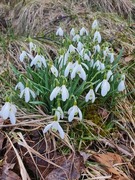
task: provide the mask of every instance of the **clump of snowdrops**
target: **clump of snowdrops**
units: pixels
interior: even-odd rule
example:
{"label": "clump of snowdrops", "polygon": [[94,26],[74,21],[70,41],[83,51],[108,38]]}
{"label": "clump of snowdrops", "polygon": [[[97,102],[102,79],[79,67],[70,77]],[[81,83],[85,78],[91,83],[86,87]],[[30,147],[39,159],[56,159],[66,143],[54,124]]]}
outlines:
{"label": "clump of snowdrops", "polygon": [[[44,128],[43,133],[45,133],[51,129],[59,132],[61,138],[64,138],[64,132],[60,124],[61,120],[66,120],[71,123],[75,118],[80,121],[84,119],[83,118],[82,108],[87,107],[90,103],[94,103],[99,97],[106,98],[104,97],[110,98],[113,94],[117,95],[121,91],[125,90],[125,75],[118,72],[119,64],[119,57],[116,58],[113,50],[110,44],[106,42],[103,42],[99,29],[98,21],[96,19],[92,24],[92,28],[91,32],[87,32],[89,31],[83,27],[78,32],[76,29],[72,28],[69,34],[66,34],[61,27],[58,28],[56,33],[57,39],[60,43],[58,55],[54,60],[50,59],[44,51],[31,41],[29,44],[29,52],[23,50],[18,60],[23,64],[26,70],[23,74],[20,71],[17,85],[15,87],[16,95],[20,98],[24,99],[25,103],[31,103],[35,105],[41,104],[44,112],[49,115],[54,115],[54,121],[49,124]],[[0,112],[0,116],[4,119],[9,118],[12,124],[16,123],[16,117],[17,108],[12,99],[8,97],[5,103]]]}

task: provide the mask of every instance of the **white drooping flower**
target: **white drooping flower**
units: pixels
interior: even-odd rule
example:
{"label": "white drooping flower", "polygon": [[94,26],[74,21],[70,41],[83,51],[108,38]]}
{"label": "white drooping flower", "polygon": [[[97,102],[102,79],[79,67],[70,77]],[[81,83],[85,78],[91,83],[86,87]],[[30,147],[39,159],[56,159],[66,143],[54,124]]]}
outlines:
{"label": "white drooping flower", "polygon": [[61,94],[62,96],[62,101],[66,101],[69,97],[69,93],[65,85],[60,86],[62,87],[58,86],[56,86],[53,90],[50,95],[50,99],[51,101],[55,98],[56,98],[58,94]]}
{"label": "white drooping flower", "polygon": [[108,79],[104,79],[103,81],[98,84],[95,90],[96,93],[101,86],[101,94],[103,97],[107,95],[106,94],[109,92],[110,88],[110,85],[108,81],[106,80]]}
{"label": "white drooping flower", "polygon": [[61,89],[61,87],[60,86],[56,86],[53,90],[50,95],[50,99],[51,101],[55,98],[56,98],[59,93],[60,93]]}
{"label": "white drooping flower", "polygon": [[68,46],[70,47],[68,49],[69,53],[75,52],[76,50],[76,46],[75,48],[72,44]]}
{"label": "white drooping flower", "polygon": [[84,45],[79,41],[77,45],[77,49],[79,53],[83,48]]}
{"label": "white drooping flower", "polygon": [[49,124],[44,128],[43,133],[45,133],[49,130],[52,129],[54,131],[58,131],[60,135],[61,138],[64,139],[64,136],[65,134],[63,130],[58,121],[54,121],[50,124]]}
{"label": "white drooping flower", "polygon": [[101,35],[99,31],[96,31],[94,34],[94,36],[93,41],[95,42],[98,41],[96,42],[101,43],[102,37],[101,39]]}
{"label": "white drooping flower", "polygon": [[113,74],[111,70],[108,70],[107,75],[107,82],[110,78],[111,76],[111,82],[113,79]]}
{"label": "white drooping flower", "polygon": [[[77,62],[79,61],[75,62],[75,65],[71,73],[71,79],[74,79],[77,73],[79,76],[79,77],[85,81],[86,79],[86,73],[82,67],[82,65]],[[87,66],[87,65],[86,64],[86,66]]]}
{"label": "white drooping flower", "polygon": [[84,55],[84,60],[90,61],[91,60],[89,55],[86,53]]}
{"label": "white drooping flower", "polygon": [[22,90],[20,94],[20,97],[21,99],[24,94],[25,100],[26,103],[30,101],[30,94],[34,99],[36,96],[36,95],[34,91],[33,91],[28,87],[26,87],[26,88]]}
{"label": "white drooping flower", "polygon": [[30,53],[32,54],[33,51],[36,51],[36,45],[32,42],[30,42],[29,45]]}
{"label": "white drooping flower", "polygon": [[64,63],[64,55],[61,55],[58,60],[59,66],[61,69],[63,67]]}
{"label": "white drooping flower", "polygon": [[65,66],[67,62],[70,54],[69,51],[69,50],[65,53],[64,58],[64,64]]}
{"label": "white drooping flower", "polygon": [[63,119],[64,117],[64,113],[61,107],[59,106],[58,106],[55,112],[56,117],[57,115],[57,120]]}
{"label": "white drooping flower", "polygon": [[45,56],[39,55],[37,54],[33,59],[31,62],[30,66],[32,67],[34,65],[38,66],[40,69],[43,63],[44,67],[47,67],[45,58],[43,57]]}
{"label": "white drooping flower", "polygon": [[23,86],[22,82],[18,82],[16,86],[15,85],[15,90],[20,89],[20,91],[24,90],[24,84]]}
{"label": "white drooping flower", "polygon": [[94,48],[94,55],[97,51],[99,53],[101,48],[100,47],[99,43],[98,45],[96,45],[92,48]]}
{"label": "white drooping flower", "polygon": [[113,63],[114,61],[114,53],[108,53],[108,54],[110,58],[110,63]]}
{"label": "white drooping flower", "polygon": [[61,38],[64,34],[64,32],[62,28],[60,27],[59,27],[56,32],[57,37],[58,36],[61,36]]}
{"label": "white drooping flower", "polygon": [[79,34],[76,34],[73,38],[72,40],[75,42],[77,42],[75,41],[79,42],[80,38]]}
{"label": "white drooping flower", "polygon": [[87,35],[88,35],[88,32],[83,26],[80,31],[80,36]]}
{"label": "white drooping flower", "polygon": [[68,111],[68,115],[69,115],[68,117],[68,121],[70,122],[74,119],[74,115],[75,117],[78,113],[79,115],[79,119],[82,120],[82,113],[80,109],[79,109],[77,105],[73,105]]}
{"label": "white drooping flower", "polygon": [[52,64],[50,69],[52,73],[53,73],[55,77],[58,77],[58,72],[57,68],[53,65]]}
{"label": "white drooping flower", "polygon": [[69,74],[70,71],[71,73],[74,67],[74,64],[71,62],[69,62],[66,67],[64,72],[64,76],[67,77]]}
{"label": "white drooping flower", "polygon": [[90,99],[91,100],[93,104],[95,100],[95,94],[93,89],[90,89],[90,90],[87,94],[85,98],[85,100],[87,103]]}
{"label": "white drooping flower", "polygon": [[108,56],[109,52],[110,52],[108,47],[105,47],[104,51],[103,52],[104,57]]}
{"label": "white drooping flower", "polygon": [[118,91],[122,91],[125,90],[125,76],[124,73],[121,77],[121,80],[119,84],[118,85]]}
{"label": "white drooping flower", "polygon": [[66,101],[69,97],[69,93],[65,85],[62,85],[61,88],[62,101]]}
{"label": "white drooping flower", "polygon": [[98,27],[98,22],[99,21],[95,20],[94,21],[92,24],[92,29],[97,29]]}
{"label": "white drooping flower", "polygon": [[27,56],[27,52],[26,51],[22,51],[22,53],[20,55],[19,59],[22,63],[24,60],[25,58],[26,60]]}
{"label": "white drooping flower", "polygon": [[95,68],[96,67],[98,71],[101,70],[101,61],[98,60],[94,63],[93,68]]}
{"label": "white drooping flower", "polygon": [[70,36],[73,36],[71,37],[75,36],[75,29],[73,27],[70,32]]}
{"label": "white drooping flower", "polygon": [[16,106],[13,104],[9,102],[6,102],[2,108],[0,112],[0,116],[5,120],[9,117],[11,123],[14,124],[16,123],[16,119],[15,115],[17,111]]}

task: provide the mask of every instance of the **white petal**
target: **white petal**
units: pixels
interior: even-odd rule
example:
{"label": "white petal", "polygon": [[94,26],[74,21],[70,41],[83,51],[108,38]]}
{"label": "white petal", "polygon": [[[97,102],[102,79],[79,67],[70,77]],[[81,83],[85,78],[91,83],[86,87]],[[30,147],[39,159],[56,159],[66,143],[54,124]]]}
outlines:
{"label": "white petal", "polygon": [[95,20],[94,21],[92,24],[92,29],[97,29],[98,27],[98,22],[99,21]]}
{"label": "white petal", "polygon": [[24,85],[20,82],[15,86],[15,90],[17,90],[19,87],[20,91],[24,90]]}
{"label": "white petal", "polygon": [[95,90],[96,93],[100,87],[102,83],[101,81],[96,87]]}
{"label": "white petal", "polygon": [[62,85],[61,91],[62,95],[62,100],[65,101],[69,98],[69,93],[65,85]]}
{"label": "white petal", "polygon": [[26,51],[22,51],[22,52],[19,58],[22,63],[24,60],[27,56],[27,55]]}
{"label": "white petal", "polygon": [[65,134],[61,126],[60,125],[59,123],[58,126],[58,130],[61,138],[64,139],[64,136]]}
{"label": "white petal", "polygon": [[75,41],[79,42],[80,37],[77,33],[73,38],[72,40],[75,42]]}
{"label": "white petal", "polygon": [[16,122],[16,120],[15,113],[11,111],[9,114],[9,116],[11,124],[13,124],[13,126]]}
{"label": "white petal", "polygon": [[36,96],[37,95],[33,92],[35,91],[33,91],[30,89],[29,88],[30,93],[34,99]]}
{"label": "white petal", "polygon": [[85,97],[85,101],[88,102],[90,98],[90,90]]}
{"label": "white petal", "polygon": [[110,85],[107,80],[104,79],[101,86],[101,94],[103,97],[106,96],[106,95],[110,89]]}
{"label": "white petal", "polygon": [[[86,78],[86,74],[83,68],[81,67],[77,69],[80,69],[79,72],[80,70],[79,77],[82,78],[85,82]],[[81,65],[80,64],[80,66],[81,66]]]}
{"label": "white petal", "polygon": [[63,36],[64,34],[64,32],[60,26],[56,32],[56,35]]}
{"label": "white petal", "polygon": [[56,86],[53,90],[50,95],[50,99],[51,101],[55,98],[57,98],[55,97],[59,94],[57,93],[60,93],[61,88],[58,86]]}
{"label": "white petal", "polygon": [[80,120],[82,120],[82,113],[80,109],[78,107],[78,111]]}
{"label": "white petal", "polygon": [[125,83],[122,79],[118,86],[118,91],[123,91],[125,88]]}
{"label": "white petal", "polygon": [[1,111],[1,115],[3,119],[7,119],[9,117],[10,109],[10,103],[8,102],[7,101],[3,107],[2,107]]}
{"label": "white petal", "polygon": [[44,128],[43,133],[45,133],[52,127],[52,123],[48,125]]}
{"label": "white petal", "polygon": [[68,117],[68,121],[71,122],[74,118],[75,112],[75,108],[72,108],[72,110],[70,110],[70,113]]}
{"label": "white petal", "polygon": [[29,102],[30,98],[30,92],[28,87],[26,87],[25,90],[25,95],[24,93],[25,97],[25,101],[26,103]]}
{"label": "white petal", "polygon": [[73,27],[70,32],[70,36],[75,36],[75,29]]}
{"label": "white petal", "polygon": [[52,65],[51,68],[51,72],[56,76],[54,77],[58,77],[58,71],[55,66]]}

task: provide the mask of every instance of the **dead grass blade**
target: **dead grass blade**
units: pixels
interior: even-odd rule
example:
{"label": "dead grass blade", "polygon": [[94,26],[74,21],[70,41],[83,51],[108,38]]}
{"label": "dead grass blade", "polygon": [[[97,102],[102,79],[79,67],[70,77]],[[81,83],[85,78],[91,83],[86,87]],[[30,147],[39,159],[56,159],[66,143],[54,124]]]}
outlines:
{"label": "dead grass blade", "polygon": [[17,150],[13,144],[9,136],[6,134],[6,136],[8,139],[12,147],[13,148],[17,158],[20,168],[20,172],[22,179],[23,180],[31,180],[27,172],[25,167],[19,154]]}

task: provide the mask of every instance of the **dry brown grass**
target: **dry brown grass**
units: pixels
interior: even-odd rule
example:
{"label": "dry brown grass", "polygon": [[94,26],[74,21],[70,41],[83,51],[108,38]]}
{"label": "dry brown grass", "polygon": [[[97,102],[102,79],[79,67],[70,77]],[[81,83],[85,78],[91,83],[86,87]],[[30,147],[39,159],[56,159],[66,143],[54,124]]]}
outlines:
{"label": "dry brown grass", "polygon": [[132,1],[130,0],[101,0],[103,1],[99,0],[88,0],[88,4],[89,3],[91,7],[94,7],[104,12],[117,13],[120,15],[129,16],[132,14],[135,7]]}

